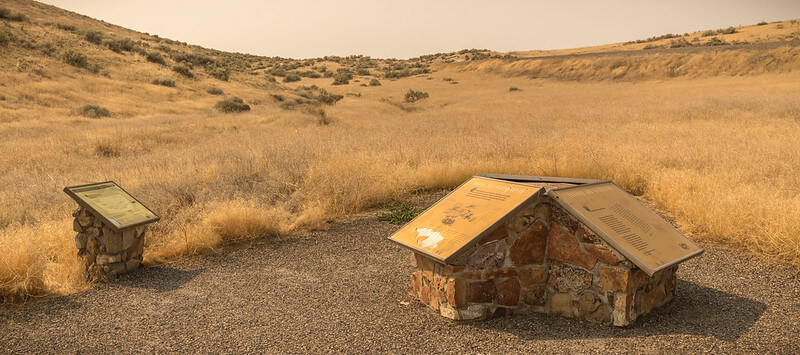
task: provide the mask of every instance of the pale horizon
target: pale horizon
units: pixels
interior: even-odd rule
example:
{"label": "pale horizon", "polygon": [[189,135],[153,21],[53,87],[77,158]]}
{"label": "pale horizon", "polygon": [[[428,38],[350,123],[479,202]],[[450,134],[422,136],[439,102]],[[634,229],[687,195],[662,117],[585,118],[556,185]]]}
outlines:
{"label": "pale horizon", "polygon": [[503,52],[573,48],[623,42],[671,33],[680,34],[702,30],[751,25],[764,21],[773,22],[800,18],[800,2],[790,0],[744,1],[672,1],[667,7],[662,3],[634,1],[597,2],[585,0],[577,1],[568,6],[558,2],[504,1],[489,4],[481,1],[441,1],[432,3],[416,0],[401,3],[351,0],[333,2],[309,0],[290,2],[267,2],[247,0],[232,0],[221,5],[215,1],[160,1],[112,2],[100,0],[48,0],[42,2],[123,27],[187,43],[224,51],[302,59],[329,56],[363,55],[378,58],[394,58],[405,59],[425,55],[474,48]]}

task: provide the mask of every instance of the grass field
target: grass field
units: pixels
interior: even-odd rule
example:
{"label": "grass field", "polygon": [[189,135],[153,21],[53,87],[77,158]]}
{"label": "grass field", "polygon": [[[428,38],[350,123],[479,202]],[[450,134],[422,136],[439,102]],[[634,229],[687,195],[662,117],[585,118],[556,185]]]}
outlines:
{"label": "grass field", "polygon": [[[433,65],[436,72],[394,80],[381,79],[382,86],[361,86],[370,76],[356,76],[350,85],[331,85],[331,78],[303,78],[300,83],[277,84],[235,71],[228,82],[201,76],[190,80],[142,60],[127,62],[132,55],[109,54],[107,76],[67,66],[49,66],[50,58],[29,57],[25,68],[0,72],[4,97],[0,106],[0,244],[0,298],[7,300],[74,292],[87,287],[76,256],[70,214],[76,205],[61,190],[66,186],[113,179],[163,217],[146,238],[145,263],[152,265],[190,255],[215,251],[231,243],[318,228],[330,221],[424,189],[453,187],[475,173],[484,172],[610,179],[674,217],[682,230],[701,243],[717,243],[746,250],[800,267],[800,89],[796,46],[778,46],[769,53],[736,52],[687,54],[677,59],[668,53],[625,57],[627,62],[617,65],[606,58],[554,59],[544,62],[494,60]],[[284,109],[273,94],[292,96],[296,85],[315,85],[345,97],[337,104],[308,111]],[[253,110],[237,114],[222,114],[212,108],[220,97],[204,92],[211,84],[243,99]],[[686,61],[693,69],[681,75],[653,74],[642,68],[672,60]],[[95,119],[78,116],[74,108],[87,102],[108,107],[112,116]],[[410,104],[403,99],[410,89],[427,92],[430,97]],[[152,85],[153,77],[174,76],[177,88]],[[745,69],[733,73],[718,70],[720,63],[737,63]],[[630,73],[619,77],[611,72],[624,66]]]}

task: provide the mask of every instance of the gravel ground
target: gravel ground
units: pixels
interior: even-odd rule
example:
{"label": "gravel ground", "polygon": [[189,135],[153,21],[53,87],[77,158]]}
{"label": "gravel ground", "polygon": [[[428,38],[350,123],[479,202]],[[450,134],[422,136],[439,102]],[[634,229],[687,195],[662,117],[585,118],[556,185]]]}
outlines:
{"label": "gravel ground", "polygon": [[[328,230],[257,242],[213,254],[158,267],[138,269],[111,282],[77,294],[0,308],[0,353],[223,352],[302,353],[334,352],[443,353],[619,352],[653,353],[742,352],[796,353],[800,347],[800,278],[796,270],[765,263],[752,256],[711,246],[702,256],[684,263],[679,271],[678,294],[672,302],[626,328],[611,328],[548,315],[524,315],[481,322],[454,322],[439,316],[408,296],[409,252],[385,239],[399,227],[377,221],[372,211],[332,225]],[[437,197],[428,195],[420,204],[431,204]]]}

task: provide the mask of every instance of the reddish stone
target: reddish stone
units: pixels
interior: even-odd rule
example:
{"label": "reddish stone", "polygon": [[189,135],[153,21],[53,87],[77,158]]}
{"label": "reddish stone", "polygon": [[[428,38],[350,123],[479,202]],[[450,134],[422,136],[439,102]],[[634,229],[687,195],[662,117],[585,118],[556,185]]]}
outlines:
{"label": "reddish stone", "polygon": [[415,268],[418,266],[416,253],[412,253],[410,256],[411,266]]}
{"label": "reddish stone", "polygon": [[521,285],[525,286],[533,284],[541,284],[545,283],[547,275],[546,273],[546,269],[542,267],[534,267],[530,268],[519,268],[519,278]]}
{"label": "reddish stone", "polygon": [[481,244],[487,244],[507,237],[508,233],[507,229],[502,223],[501,225],[485,236],[478,242]]}
{"label": "reddish stone", "polygon": [[427,285],[423,284],[420,290],[420,301],[426,304],[429,304],[429,299],[430,287]]}
{"label": "reddish stone", "polygon": [[420,291],[421,283],[421,274],[420,270],[416,270],[415,272],[411,274],[411,279],[413,287],[416,293]]}
{"label": "reddish stone", "polygon": [[485,270],[484,274],[485,279],[508,278],[511,277],[515,277],[518,275],[518,271],[514,269],[493,269],[491,270]]}
{"label": "reddish stone", "polygon": [[619,291],[628,293],[632,288],[630,270],[625,268],[612,266],[608,266],[601,264],[598,268],[599,283],[602,284],[604,291],[609,292]]}
{"label": "reddish stone", "polygon": [[470,283],[468,289],[468,296],[467,298],[469,302],[482,303],[492,303],[494,300],[497,293],[497,290],[494,282],[490,281],[479,281]]}
{"label": "reddish stone", "polygon": [[651,278],[644,271],[640,269],[636,269],[636,270],[633,275],[634,283],[634,288],[639,288],[645,285],[651,281]]}
{"label": "reddish stone", "polygon": [[531,264],[544,264],[545,249],[547,245],[547,237],[548,233],[547,228],[541,221],[536,221],[526,232],[519,237],[511,248],[510,255],[513,265],[520,266]]}
{"label": "reddish stone", "polygon": [[467,306],[466,295],[466,281],[460,278],[455,279],[450,279],[445,288],[445,292],[447,300],[451,307],[458,309],[462,308]]}
{"label": "reddish stone", "polygon": [[655,287],[653,287],[650,291],[645,293],[640,299],[641,303],[641,313],[649,313],[654,309],[659,307],[665,304],[669,300],[667,299],[664,284],[660,284]]}
{"label": "reddish stone", "polygon": [[445,268],[446,270],[452,274],[456,274],[462,272],[466,267],[462,265],[453,265],[447,264]]}
{"label": "reddish stone", "polygon": [[597,239],[596,235],[582,226],[580,227],[579,227],[577,232],[578,240],[582,243],[588,243],[595,244],[597,243]]}
{"label": "reddish stone", "polygon": [[510,278],[505,280],[497,282],[497,294],[498,304],[501,305],[514,307],[519,303],[520,293],[520,284],[516,278]]}
{"label": "reddish stone", "polygon": [[583,244],[584,249],[589,253],[601,261],[607,264],[612,265],[617,265],[620,261],[609,249],[602,245],[598,244]]}
{"label": "reddish stone", "polygon": [[496,242],[484,246],[473,254],[468,260],[468,264],[471,268],[480,270],[485,269],[492,269],[501,267],[505,261],[506,253],[506,247],[504,242]]}
{"label": "reddish stone", "polygon": [[568,292],[575,297],[591,286],[593,278],[592,274],[584,270],[567,265],[555,262],[552,262],[548,271],[548,283],[551,287],[559,292],[564,293]]}
{"label": "reddish stone", "polygon": [[474,272],[469,272],[461,274],[460,276],[466,279],[474,280],[478,280],[482,279],[481,273],[478,271]]}
{"label": "reddish stone", "polygon": [[597,262],[597,258],[592,255],[587,253],[582,250],[574,235],[569,232],[559,224],[553,222],[550,232],[550,239],[548,247],[548,258],[582,267],[588,270],[592,270]]}
{"label": "reddish stone", "polygon": [[436,289],[432,288],[429,289],[430,295],[429,293],[428,297],[430,301],[429,305],[433,308],[437,310],[439,310],[439,300]]}
{"label": "reddish stone", "polygon": [[435,265],[433,261],[428,258],[423,257],[420,261],[419,266],[422,270],[425,277],[432,281],[433,280],[433,276]]}
{"label": "reddish stone", "polygon": [[526,304],[531,305],[545,305],[547,298],[547,289],[546,285],[541,284],[539,285],[535,285],[529,286],[524,288],[522,292],[523,296],[523,300]]}

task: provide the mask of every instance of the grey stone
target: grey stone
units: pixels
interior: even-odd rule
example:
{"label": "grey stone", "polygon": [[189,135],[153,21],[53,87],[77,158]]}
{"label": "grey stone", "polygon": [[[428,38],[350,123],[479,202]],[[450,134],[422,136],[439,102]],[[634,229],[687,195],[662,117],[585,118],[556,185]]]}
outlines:
{"label": "grey stone", "polygon": [[81,249],[85,249],[87,245],[88,236],[86,234],[82,233],[78,233],[75,237],[76,248],[80,250]]}

